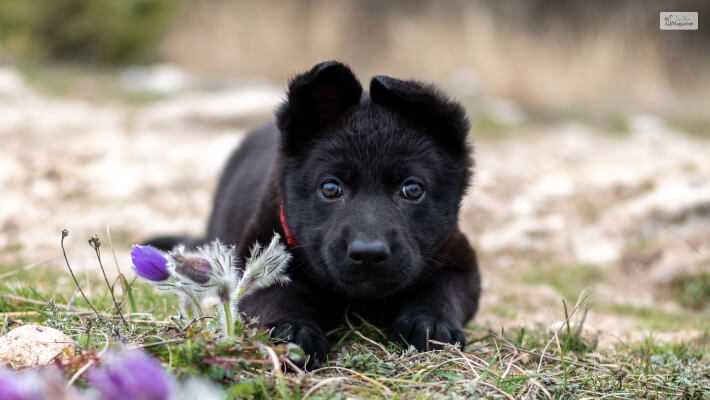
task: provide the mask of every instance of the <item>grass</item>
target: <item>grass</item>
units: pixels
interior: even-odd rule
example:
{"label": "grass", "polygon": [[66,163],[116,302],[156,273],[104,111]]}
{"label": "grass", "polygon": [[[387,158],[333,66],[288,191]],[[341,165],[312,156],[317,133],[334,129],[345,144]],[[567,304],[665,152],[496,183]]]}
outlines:
{"label": "grass", "polygon": [[[671,311],[629,304],[612,303],[603,299],[598,299],[596,306],[597,311],[606,312],[616,315],[632,317],[636,322],[639,329],[648,329],[656,331],[676,331],[690,329],[704,331],[710,331],[710,320],[706,318],[704,312],[710,299],[710,281],[705,273],[694,276],[688,276],[676,277],[671,283],[671,297],[685,309]],[[546,284],[555,289],[560,296],[568,301],[574,301],[582,292],[595,284],[612,278],[605,277],[605,270],[593,266],[581,265],[566,266],[562,265],[548,265],[541,261],[536,267],[527,269],[523,272],[518,271],[510,272],[509,281],[518,281],[524,284]],[[530,311],[524,305],[513,307],[501,305],[495,305],[490,311],[499,316],[506,318],[515,318],[518,310]],[[643,249],[645,244],[640,242],[639,249]]]}
{"label": "grass", "polygon": [[559,265],[547,265],[543,264],[536,267],[525,271],[521,275],[519,271],[511,272],[511,279],[518,280],[523,283],[528,284],[547,284],[554,288],[558,293],[568,301],[572,301],[577,298],[582,291],[590,285],[604,280],[604,271],[597,267],[586,265],[573,265],[569,266]]}
{"label": "grass", "polygon": [[470,112],[471,133],[475,139],[482,140],[501,139],[509,136],[514,131],[514,127],[508,126],[485,114]]}
{"label": "grass", "polygon": [[668,311],[626,304],[612,304],[604,307],[619,315],[626,315],[635,317],[638,322],[639,328],[645,329],[669,331],[675,331],[687,329],[693,329],[706,331],[710,331],[710,322],[705,314],[699,312],[685,311]]}
{"label": "grass", "polygon": [[669,122],[670,126],[693,137],[704,139],[710,138],[710,119],[706,118],[672,118]]}
{"label": "grass", "polygon": [[34,89],[48,95],[67,98],[78,98],[118,102],[129,105],[140,106],[171,98],[172,94],[163,94],[146,91],[129,90],[121,83],[120,79],[121,68],[114,66],[68,63],[59,63],[45,64],[27,63],[19,65],[19,69],[25,81]]}
{"label": "grass", "polygon": [[[139,282],[131,286],[136,309],[133,313],[129,304],[122,304],[123,313],[131,321],[124,326],[112,311],[113,302],[100,274],[78,276],[81,285],[101,315],[92,313],[65,271],[58,266],[40,266],[26,270],[16,265],[0,265],[0,333],[26,323],[40,323],[59,329],[75,339],[79,349],[76,356],[62,362],[64,373],[69,377],[106,348],[129,342],[143,347],[163,362],[164,366],[180,379],[195,375],[207,377],[223,387],[228,399],[288,399],[405,398],[410,399],[489,398],[493,399],[532,398],[665,398],[700,399],[710,397],[710,335],[684,343],[665,343],[649,338],[639,343],[619,343],[612,348],[598,348],[595,339],[586,335],[582,329],[588,309],[585,297],[559,311],[567,322],[552,331],[546,327],[518,328],[495,332],[474,324],[466,328],[467,342],[463,350],[448,346],[444,350],[420,353],[389,343],[382,331],[355,315],[348,315],[348,323],[328,333],[331,349],[326,367],[313,372],[284,372],[274,368],[264,346],[272,347],[281,363],[295,350],[270,342],[267,335],[252,325],[238,325],[237,339],[221,341],[178,316],[176,302]],[[561,269],[544,274],[540,279],[559,279],[559,285],[574,284],[573,276],[559,276]],[[575,271],[577,275],[591,275],[583,268]],[[116,293],[120,303],[126,302],[119,289]],[[81,378],[75,384],[81,386],[86,384]]]}
{"label": "grass", "polygon": [[710,273],[703,272],[696,275],[683,275],[674,277],[670,283],[671,290],[674,300],[684,307],[698,310],[702,310],[710,306]]}
{"label": "grass", "polygon": [[62,60],[81,61],[91,63],[127,63],[145,60],[153,53],[158,41],[169,25],[180,2],[164,0],[128,0],[116,2],[97,2],[81,0],[57,0],[44,4],[33,2],[0,2],[0,44],[8,55],[21,60]]}

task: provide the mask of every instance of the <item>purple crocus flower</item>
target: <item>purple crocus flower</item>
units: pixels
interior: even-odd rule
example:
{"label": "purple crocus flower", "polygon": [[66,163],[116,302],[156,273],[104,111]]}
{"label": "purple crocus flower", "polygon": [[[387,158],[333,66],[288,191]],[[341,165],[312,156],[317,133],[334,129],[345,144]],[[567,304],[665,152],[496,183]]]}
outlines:
{"label": "purple crocus flower", "polygon": [[145,400],[168,400],[174,387],[174,382],[172,378],[155,359],[140,351],[129,351],[119,355],[114,354],[107,357],[107,362],[100,368],[90,370],[87,375],[89,382],[99,390],[102,400],[122,400],[126,399]]}
{"label": "purple crocus flower", "polygon": [[133,245],[131,252],[131,256],[135,272],[138,276],[151,281],[158,282],[167,280],[171,274],[167,267],[167,260],[161,253],[161,252],[150,246]]}

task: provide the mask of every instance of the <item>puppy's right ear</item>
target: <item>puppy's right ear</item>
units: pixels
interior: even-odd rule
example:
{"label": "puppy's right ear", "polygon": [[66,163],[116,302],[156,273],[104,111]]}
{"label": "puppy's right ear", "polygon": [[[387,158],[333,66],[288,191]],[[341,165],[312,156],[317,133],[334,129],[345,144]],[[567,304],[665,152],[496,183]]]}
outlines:
{"label": "puppy's right ear", "polygon": [[294,143],[300,143],[309,136],[316,133],[336,120],[347,110],[359,103],[362,92],[362,86],[348,66],[335,61],[328,61],[316,65],[309,71],[295,77],[290,82],[286,101],[276,110],[276,122],[282,133],[282,144],[287,151]]}

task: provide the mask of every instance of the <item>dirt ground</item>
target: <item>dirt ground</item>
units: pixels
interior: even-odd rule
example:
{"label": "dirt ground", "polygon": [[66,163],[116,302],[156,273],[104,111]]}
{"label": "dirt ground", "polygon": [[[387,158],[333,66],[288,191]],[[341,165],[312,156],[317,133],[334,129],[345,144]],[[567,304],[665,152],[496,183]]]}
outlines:
{"label": "dirt ground", "polygon": [[[706,305],[679,301],[679,296],[689,297],[681,278],[702,276],[710,271],[710,141],[678,132],[655,115],[627,115],[628,128],[622,133],[603,132],[589,124],[568,121],[542,124],[515,123],[501,138],[480,139],[477,131],[471,132],[476,148],[476,171],[472,188],[462,204],[461,225],[479,252],[485,289],[476,323],[496,329],[539,323],[549,325],[564,318],[561,298],[573,303],[582,290],[586,290],[593,305],[584,327],[604,343],[653,335],[674,340],[688,339],[710,328]],[[191,92],[148,103],[132,104],[114,100],[51,96],[31,88],[14,69],[0,68],[0,264],[23,266],[44,263],[61,268],[60,230],[68,228],[67,250],[75,267],[97,274],[97,264],[85,239],[98,232],[104,240],[109,225],[120,263],[127,269],[129,245],[155,233],[183,232],[198,235],[203,231],[220,167],[251,125],[266,120],[281,97],[282,88],[261,84],[220,91]]]}

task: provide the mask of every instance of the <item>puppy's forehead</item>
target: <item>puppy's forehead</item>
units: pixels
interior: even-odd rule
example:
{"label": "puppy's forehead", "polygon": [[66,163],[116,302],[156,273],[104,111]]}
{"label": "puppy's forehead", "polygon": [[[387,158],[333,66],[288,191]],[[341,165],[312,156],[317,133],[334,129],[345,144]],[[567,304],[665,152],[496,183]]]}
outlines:
{"label": "puppy's forehead", "polygon": [[429,154],[436,144],[425,131],[396,113],[376,104],[364,103],[343,117],[339,123],[331,127],[315,148],[320,150],[319,153],[329,153],[336,156],[336,160],[349,159],[362,159],[371,160],[377,157],[397,157],[401,156],[412,157]]}
{"label": "puppy's forehead", "polygon": [[363,97],[359,105],[351,110],[349,114],[345,115],[339,126],[345,130],[349,130],[355,133],[363,129],[372,128],[376,128],[380,130],[398,130],[406,128],[413,128],[412,123],[398,113],[382,105],[373,102],[367,97]]}
{"label": "puppy's forehead", "polygon": [[399,179],[403,176],[411,175],[425,177],[430,166],[441,165],[441,156],[435,143],[427,133],[395,113],[377,104],[365,103],[354,110],[322,137],[318,144],[312,148],[311,161],[320,168],[326,168],[344,175],[349,175],[349,170],[354,169],[358,174],[373,175],[369,178],[388,176]]}

